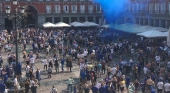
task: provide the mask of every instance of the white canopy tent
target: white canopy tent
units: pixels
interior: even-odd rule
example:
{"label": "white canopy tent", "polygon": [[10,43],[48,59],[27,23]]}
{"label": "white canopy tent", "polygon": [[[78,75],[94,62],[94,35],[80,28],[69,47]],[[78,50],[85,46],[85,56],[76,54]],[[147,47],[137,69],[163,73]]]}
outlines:
{"label": "white canopy tent", "polygon": [[[169,48],[170,46],[170,27],[169,30],[167,33],[167,44]],[[164,33],[165,33],[165,32],[164,31]]]}
{"label": "white canopy tent", "polygon": [[[150,26],[142,26],[140,27],[134,28],[133,34],[134,33],[138,33],[150,31],[149,29],[154,27]],[[157,30],[152,30],[155,31]]]}
{"label": "white canopy tent", "polygon": [[111,25],[107,24],[100,27],[106,28],[110,28],[110,26]]}
{"label": "white canopy tent", "polygon": [[42,24],[44,28],[55,27],[55,24],[48,22],[43,24]]}
{"label": "white canopy tent", "polygon": [[168,29],[167,28],[157,27],[152,27],[154,28],[150,28],[150,30],[163,31],[168,31]]}
{"label": "white canopy tent", "polygon": [[163,32],[152,30],[149,31],[143,32],[142,33],[138,33],[137,35],[142,36],[149,38],[162,37],[167,37],[163,35]]}
{"label": "white canopy tent", "polygon": [[56,23],[54,27],[72,27],[70,25],[62,22],[57,22],[59,23]]}
{"label": "white canopy tent", "polygon": [[70,25],[79,24],[81,22],[75,22],[77,21],[70,23]]}
{"label": "white canopy tent", "polygon": [[133,33],[135,32],[137,28],[142,27],[141,25],[135,24],[131,24],[128,26],[127,27],[125,30],[126,32]]}
{"label": "white canopy tent", "polygon": [[86,27],[86,25],[82,23],[78,22],[73,22],[69,24],[75,27]]}
{"label": "white canopy tent", "polygon": [[85,24],[87,26],[99,26],[99,25],[93,22],[89,22],[87,21],[82,23]]}

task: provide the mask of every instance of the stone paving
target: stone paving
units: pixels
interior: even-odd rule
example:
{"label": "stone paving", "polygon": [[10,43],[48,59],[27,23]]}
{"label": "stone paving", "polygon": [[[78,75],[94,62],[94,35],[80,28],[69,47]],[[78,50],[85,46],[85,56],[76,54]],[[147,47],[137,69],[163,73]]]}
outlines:
{"label": "stone paving", "polygon": [[[70,77],[71,77],[75,80],[75,84],[77,83],[78,85],[79,81],[79,66],[78,66],[74,63],[73,62],[73,67],[72,72],[68,72],[60,73],[59,74],[55,73],[55,71],[53,68],[52,78],[48,78],[47,73],[47,72],[43,70],[43,63],[41,62],[41,58],[40,61],[35,63],[35,71],[37,67],[38,68],[40,69],[42,73],[41,78],[42,76],[42,81],[41,79],[40,83],[41,84],[37,91],[39,92],[37,93],[50,93],[51,89],[53,85],[57,88],[58,92],[59,93],[65,93],[64,91],[66,90],[67,86],[67,82]],[[25,77],[25,63],[23,63],[22,52],[21,50],[19,53],[19,61],[22,62],[22,66],[23,68],[22,73],[23,75],[21,76]],[[2,50],[1,53],[2,56],[4,61],[3,65],[7,65],[8,64],[7,61],[8,53],[7,53]],[[41,54],[41,56],[46,56],[43,54]],[[66,67],[65,70],[66,72]],[[15,50],[14,48],[13,50]]]}
{"label": "stone paving", "polygon": [[[42,73],[41,78],[42,76],[42,80],[40,82],[40,87],[38,87],[37,93],[50,93],[51,89],[53,85],[57,88],[58,92],[56,93],[68,93],[66,92],[65,92],[67,87],[67,82],[70,77],[71,77],[75,80],[75,84],[78,84],[79,82],[79,67],[76,63],[78,62],[74,61],[73,60],[73,65],[72,72],[67,72],[57,74],[53,68],[53,71],[52,78],[48,78],[47,73],[47,72],[43,70],[43,61],[42,63],[40,58],[40,61],[36,62],[35,65],[35,71],[37,67],[38,68],[40,69]],[[23,63],[22,52],[21,50],[19,53],[19,58],[20,62],[22,62],[23,66],[22,64],[23,68],[22,73],[23,75],[21,76],[25,77],[25,63]],[[7,61],[7,59],[8,53],[6,53],[3,51],[2,50],[1,54],[3,57],[4,62],[3,65],[8,64]],[[45,55],[41,53],[40,55],[43,57],[45,57]],[[105,75],[102,76],[102,77],[103,78]],[[99,77],[98,81],[100,79]],[[140,93],[142,92],[137,92]],[[13,50],[15,50],[14,48]],[[66,67],[65,70],[66,71]],[[91,91],[90,93],[92,93]],[[126,91],[125,93],[127,93]]]}

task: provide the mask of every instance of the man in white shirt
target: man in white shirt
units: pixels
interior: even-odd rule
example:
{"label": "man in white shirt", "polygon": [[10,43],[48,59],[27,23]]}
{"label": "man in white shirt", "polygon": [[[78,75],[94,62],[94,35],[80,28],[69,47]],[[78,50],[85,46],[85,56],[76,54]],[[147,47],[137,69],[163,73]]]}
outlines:
{"label": "man in white shirt", "polygon": [[45,59],[43,60],[44,66],[44,70],[48,71],[47,70],[47,61],[48,63],[47,59]]}
{"label": "man in white shirt", "polygon": [[32,57],[30,57],[30,62],[31,66],[34,66],[35,59],[32,55]]}
{"label": "man in white shirt", "polygon": [[170,85],[167,80],[166,83],[165,82],[164,87],[165,93],[170,93]]}
{"label": "man in white shirt", "polygon": [[158,67],[161,59],[159,55],[158,55],[154,57],[156,58],[155,59],[156,61]]}
{"label": "man in white shirt", "polygon": [[144,74],[145,75],[147,75],[147,72],[148,70],[146,66],[143,68]]}
{"label": "man in white shirt", "polygon": [[88,53],[88,52],[85,48],[84,53],[84,57],[86,57]]}
{"label": "man in white shirt", "polygon": [[163,83],[161,79],[160,79],[158,83],[157,84],[157,88],[158,86],[157,90],[158,88],[157,93],[162,93],[163,85]]}
{"label": "man in white shirt", "polygon": [[115,67],[111,68],[111,71],[112,75],[115,75],[117,71],[117,69],[118,68]]}
{"label": "man in white shirt", "polygon": [[31,66],[27,65],[25,71],[26,69],[26,77],[29,78],[29,73],[30,67]]}

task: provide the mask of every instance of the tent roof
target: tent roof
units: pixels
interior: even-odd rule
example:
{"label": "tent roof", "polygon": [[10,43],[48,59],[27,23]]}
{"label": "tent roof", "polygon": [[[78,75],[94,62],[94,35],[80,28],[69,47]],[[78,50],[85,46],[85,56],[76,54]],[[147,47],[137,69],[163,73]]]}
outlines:
{"label": "tent roof", "polygon": [[87,26],[99,26],[99,25],[93,22],[89,22],[87,21],[82,23],[85,24]]}
{"label": "tent roof", "polygon": [[70,25],[62,22],[59,22],[55,24],[55,27],[72,27]]}
{"label": "tent roof", "polygon": [[82,23],[78,22],[73,22],[69,24],[75,27],[86,27],[86,25]]}
{"label": "tent roof", "polygon": [[146,37],[150,38],[157,37],[167,37],[163,35],[163,32],[152,30],[149,31],[143,32],[142,33],[138,33],[137,35]]}
{"label": "tent roof", "polygon": [[55,24],[48,22],[47,22],[43,24],[42,23],[43,27],[47,28],[50,27],[54,27],[55,25]]}

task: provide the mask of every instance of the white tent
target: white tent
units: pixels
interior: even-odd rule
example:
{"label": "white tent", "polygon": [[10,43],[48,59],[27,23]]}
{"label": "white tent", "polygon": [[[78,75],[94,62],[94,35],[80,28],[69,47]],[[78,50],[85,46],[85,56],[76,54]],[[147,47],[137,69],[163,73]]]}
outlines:
{"label": "white tent", "polygon": [[78,22],[73,22],[69,24],[75,27],[86,27],[86,25],[82,23]]}
{"label": "white tent", "polygon": [[44,25],[42,26],[46,28],[50,27],[54,27],[55,25],[55,24],[48,22],[41,25]]}
{"label": "white tent", "polygon": [[168,31],[168,29],[166,28],[158,27],[154,27],[149,30],[151,30],[164,31]]}
{"label": "white tent", "polygon": [[167,37],[168,35],[167,40],[167,44],[169,48],[170,46],[170,27],[168,33]]}
{"label": "white tent", "polygon": [[[133,33],[139,33],[149,31],[151,31],[149,30],[154,27],[150,26],[140,26],[142,27],[135,28]],[[154,29],[153,31],[155,31]]]}
{"label": "white tent", "polygon": [[163,36],[163,32],[152,30],[144,32],[141,33],[138,33],[137,35],[146,37],[150,38],[157,37],[165,37],[167,36]]}
{"label": "white tent", "polygon": [[55,24],[55,27],[72,27],[70,25],[62,22],[59,22]]}
{"label": "white tent", "polygon": [[101,27],[106,28],[110,28],[110,25],[109,24],[105,25],[101,26]]}
{"label": "white tent", "polygon": [[93,22],[89,22],[87,21],[82,23],[85,24],[87,26],[99,26],[99,25]]}
{"label": "white tent", "polygon": [[77,21],[70,23],[70,25],[78,24],[82,24],[79,22],[75,22]]}
{"label": "white tent", "polygon": [[143,26],[136,24],[130,24],[126,27],[125,31],[131,33],[135,33],[136,29]]}

